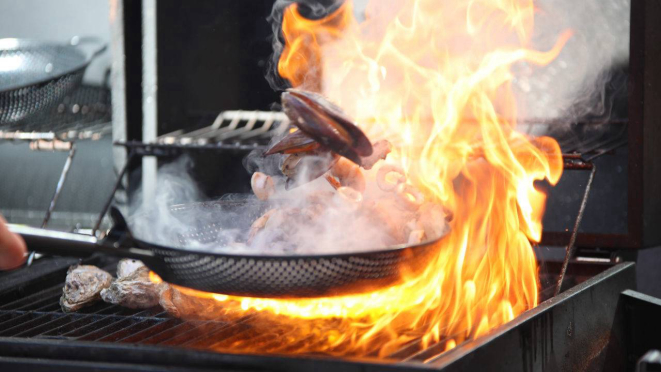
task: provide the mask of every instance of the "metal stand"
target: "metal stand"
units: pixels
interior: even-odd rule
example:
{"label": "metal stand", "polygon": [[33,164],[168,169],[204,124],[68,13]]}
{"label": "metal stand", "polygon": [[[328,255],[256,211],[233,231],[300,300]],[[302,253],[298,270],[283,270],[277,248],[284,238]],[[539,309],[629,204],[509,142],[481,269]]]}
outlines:
{"label": "metal stand", "polygon": [[[52,197],[47,211],[41,226],[41,228],[46,228],[49,221],[52,213],[55,207],[60,194],[69,172],[73,158],[75,154],[75,145],[72,141],[69,147],[69,152],[63,168],[54,193]],[[26,262],[27,267],[31,265],[33,261],[35,256],[35,252],[31,252]],[[31,144],[31,149],[36,149],[43,150],[44,148],[38,145],[32,146]]]}
{"label": "metal stand", "polygon": [[591,163],[587,163],[580,161],[579,162],[576,169],[591,169],[590,173],[579,209],[570,240],[566,249],[566,253],[553,296],[557,296],[560,292],[567,268],[570,260],[573,256],[576,248],[575,243],[579,227],[582,220],[594,177],[596,170],[596,166]]}
{"label": "metal stand", "polygon": [[120,171],[111,193],[106,201],[102,210],[92,231],[92,236],[96,236],[96,234],[113,200],[117,190],[122,181],[123,178],[130,165],[135,157],[135,152],[130,151],[128,155],[127,160],[125,164]]}

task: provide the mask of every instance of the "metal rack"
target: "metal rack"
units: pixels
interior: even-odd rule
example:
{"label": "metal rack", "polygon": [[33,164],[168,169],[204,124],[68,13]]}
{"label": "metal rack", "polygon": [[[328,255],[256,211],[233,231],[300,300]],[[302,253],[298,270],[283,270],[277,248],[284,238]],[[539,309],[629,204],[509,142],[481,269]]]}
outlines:
{"label": "metal rack", "polygon": [[256,111],[224,111],[217,116],[211,125],[206,126],[179,130],[159,136],[155,141],[148,143],[137,141],[115,142],[115,145],[126,147],[129,153],[141,156],[168,156],[175,155],[187,150],[248,151],[259,148],[265,148],[273,137],[283,134],[289,127],[289,120],[283,112]]}
{"label": "metal rack", "polygon": [[114,143],[115,145],[125,147],[128,153],[127,160],[121,170],[110,194],[101,212],[93,229],[93,235],[97,232],[120,184],[129,167],[136,158],[144,156],[175,156],[189,150],[218,151],[232,151],[245,152],[257,149],[265,149],[272,138],[282,135],[290,128],[290,121],[283,112],[257,111],[246,111],[236,110],[220,112],[210,125],[179,130],[159,136],[152,142],[146,143],[138,141],[119,141]]}
{"label": "metal rack", "polygon": [[[58,182],[41,225],[42,229],[47,226],[58,199],[68,176],[76,151],[75,140],[99,140],[112,132],[110,92],[108,88],[89,86],[83,85],[50,109],[27,118],[19,122],[0,126],[0,144],[4,142],[28,142],[32,151],[61,151],[69,153],[62,169]],[[28,264],[31,264],[34,254],[28,258]]]}

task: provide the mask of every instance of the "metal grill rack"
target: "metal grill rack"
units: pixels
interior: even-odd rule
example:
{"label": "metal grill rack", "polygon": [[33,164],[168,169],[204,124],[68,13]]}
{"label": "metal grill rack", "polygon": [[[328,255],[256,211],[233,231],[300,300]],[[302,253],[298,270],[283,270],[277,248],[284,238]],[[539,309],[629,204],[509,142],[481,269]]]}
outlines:
{"label": "metal grill rack", "polygon": [[159,136],[154,142],[146,143],[136,141],[118,142],[114,144],[126,147],[130,153],[140,156],[167,156],[176,155],[185,150],[249,151],[258,148],[265,148],[273,137],[281,135],[289,129],[289,121],[285,114],[281,112],[255,111],[224,111],[217,116],[211,125],[206,125],[202,127],[179,130]]}
{"label": "metal grill rack", "polygon": [[[237,321],[187,321],[171,317],[160,307],[143,310],[134,310],[101,302],[72,313],[62,313],[59,302],[68,266],[78,262],[72,259],[55,259],[60,268],[51,272],[48,282],[42,276],[40,285],[24,285],[0,292],[0,340],[4,337],[74,341],[92,341],[159,346],[172,346],[220,352],[241,353],[240,345],[250,345],[255,342],[260,342],[262,354],[277,354],[279,350],[294,350],[298,340],[286,342],[286,336],[267,340],[255,331],[259,326],[257,313],[249,314]],[[432,360],[446,350],[446,340],[425,347],[419,338],[411,341],[385,358],[380,358],[377,350],[368,350],[357,358],[394,362],[413,362],[424,363]],[[83,263],[99,265],[109,272],[115,272],[116,262],[100,257],[92,257]],[[551,287],[542,293],[543,298],[549,298]]]}
{"label": "metal grill rack", "polygon": [[[68,151],[68,156],[63,167],[56,187],[41,225],[46,228],[67,178],[76,151],[75,140],[98,140],[112,132],[112,126],[110,88],[96,86],[82,85],[51,108],[41,113],[36,114],[18,122],[0,126],[0,143],[21,141],[30,143],[30,149],[38,151]],[[31,264],[35,254],[31,254],[27,264]]]}

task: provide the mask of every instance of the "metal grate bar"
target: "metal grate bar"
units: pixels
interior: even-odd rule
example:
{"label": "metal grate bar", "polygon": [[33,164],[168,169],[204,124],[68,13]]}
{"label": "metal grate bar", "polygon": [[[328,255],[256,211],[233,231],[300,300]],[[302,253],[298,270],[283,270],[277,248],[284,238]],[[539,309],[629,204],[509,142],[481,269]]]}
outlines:
{"label": "metal grate bar", "polygon": [[154,334],[150,336],[143,339],[141,343],[152,345],[161,344],[174,337],[182,334],[187,332],[192,329],[196,328],[196,325],[191,322],[183,322],[173,327]]}
{"label": "metal grate bar", "polygon": [[146,328],[150,328],[155,325],[163,323],[166,319],[149,319],[134,324],[120,330],[110,333],[103,337],[97,339],[97,341],[106,342],[116,342],[140,331]]}
{"label": "metal grate bar", "polygon": [[224,327],[216,332],[212,332],[209,337],[205,337],[201,339],[192,340],[181,345],[200,348],[210,347],[209,348],[213,349],[217,347],[226,347],[230,346],[235,342],[242,339],[245,340],[250,340],[260,335],[259,331],[249,325],[243,324],[239,324],[228,327]]}
{"label": "metal grate bar", "polygon": [[146,328],[124,338],[116,340],[119,342],[132,343],[144,343],[145,339],[182,324],[183,321],[178,319],[170,318],[163,321],[164,322],[157,323],[150,327]]}
{"label": "metal grate bar", "polygon": [[68,323],[71,323],[71,319],[73,318],[73,315],[72,314],[59,316],[54,317],[51,321],[41,324],[26,330],[20,333],[13,335],[15,337],[34,337],[45,333],[53,329]]}
{"label": "metal grate bar", "polygon": [[62,285],[57,285],[35,293],[27,296],[6,304],[2,306],[0,306],[0,310],[21,310],[27,308],[36,302],[38,302],[43,299],[47,296],[51,301],[54,297],[58,297],[61,293],[62,289]]}
{"label": "metal grate bar", "polygon": [[89,314],[87,315],[83,315],[78,317],[72,316],[71,321],[58,326],[43,333],[42,332],[42,336],[61,336],[65,338],[64,334],[69,333],[91,322],[95,322],[101,319],[100,316]]}
{"label": "metal grate bar", "polygon": [[226,327],[226,323],[202,322],[197,322],[196,326],[188,331],[184,333],[177,335],[161,343],[162,345],[177,346],[185,346],[203,338],[210,337],[214,334],[216,330]]}
{"label": "metal grate bar", "polygon": [[255,314],[244,317],[232,323],[220,323],[221,326],[216,328],[210,332],[188,340],[180,345],[185,346],[199,345],[197,346],[202,348],[204,344],[210,345],[220,339],[224,339],[230,334],[237,334],[244,331],[244,327],[250,327],[246,325],[247,322],[255,317]]}
{"label": "metal grate bar", "polygon": [[23,332],[48,322],[61,315],[51,313],[49,314],[39,315],[32,313],[27,313],[22,317],[18,317],[0,326],[3,329],[0,332],[0,336],[15,336]]}
{"label": "metal grate bar", "polygon": [[284,134],[289,127],[289,120],[283,112],[255,111],[225,111],[218,115],[211,125],[193,130],[177,130],[160,136],[152,143],[144,143],[135,141],[119,142],[115,144],[136,150],[137,155],[171,155],[171,151],[176,151],[192,149],[205,150],[239,150],[244,151],[267,146],[271,138]]}
{"label": "metal grate bar", "polygon": [[76,338],[81,338],[89,334],[126,319],[126,318],[109,315],[100,317],[96,320],[81,327],[73,329],[71,331],[61,334],[65,337]]}
{"label": "metal grate bar", "polygon": [[92,330],[78,337],[79,340],[96,341],[108,335],[132,326],[141,321],[131,317],[113,317],[115,321],[100,327],[96,327]]}

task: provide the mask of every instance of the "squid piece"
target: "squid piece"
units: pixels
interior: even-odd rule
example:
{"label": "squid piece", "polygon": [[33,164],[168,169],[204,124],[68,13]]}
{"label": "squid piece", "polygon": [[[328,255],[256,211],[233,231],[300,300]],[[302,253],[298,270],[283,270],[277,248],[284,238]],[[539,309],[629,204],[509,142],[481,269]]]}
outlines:
{"label": "squid piece", "polygon": [[450,229],[446,218],[446,214],[440,205],[429,203],[425,203],[419,210],[420,216],[418,220],[418,224],[425,232],[426,237],[429,239],[436,239],[446,234]]}
{"label": "squid piece", "polygon": [[251,187],[254,193],[258,199],[263,200],[268,200],[275,192],[275,183],[272,177],[260,172],[255,172],[251,178]]}
{"label": "squid piece", "polygon": [[60,299],[60,306],[64,312],[69,312],[76,311],[86,306],[88,306],[100,300],[102,290],[110,286],[113,278],[111,274],[95,266],[89,265],[76,265],[70,267],[67,273],[62,295]]}
{"label": "squid piece", "polygon": [[363,201],[363,197],[362,193],[350,187],[343,186],[343,187],[338,188],[336,193],[334,196],[334,200],[337,204],[348,208],[353,211],[360,209]]}
{"label": "squid piece", "polygon": [[412,245],[418,244],[424,241],[426,236],[425,235],[425,231],[423,230],[412,230],[409,234],[407,244]]}
{"label": "squid piece", "polygon": [[400,221],[394,218],[392,211],[392,203],[388,203],[383,201],[378,202],[364,203],[364,210],[375,225],[379,225],[383,227],[390,239],[387,241],[383,241],[382,244],[387,245],[399,244],[404,242],[405,236],[405,232]]}
{"label": "squid piece", "polygon": [[117,272],[118,278],[112,282],[110,286],[102,290],[100,294],[102,299],[106,302],[134,309],[143,309],[153,307],[159,304],[160,290],[159,284],[152,282],[149,278],[149,270],[141,261],[129,259],[124,259],[119,262]]}
{"label": "squid piece", "polygon": [[248,234],[247,244],[250,244],[254,238],[259,232],[263,230],[270,217],[278,210],[274,209],[270,209],[252,223],[251,227]]}
{"label": "squid piece", "polygon": [[392,150],[392,146],[390,142],[386,140],[381,140],[372,144],[373,150],[372,155],[362,158],[362,167],[367,170],[369,170],[380,160],[385,160],[387,156]]}
{"label": "squid piece", "polygon": [[407,210],[412,211],[416,211],[423,205],[425,200],[424,195],[421,191],[414,186],[409,184],[404,183],[397,186],[396,192],[397,196],[397,204],[401,207]]}
{"label": "squid piece", "polygon": [[386,191],[395,191],[400,184],[404,184],[406,182],[406,178],[404,170],[400,167],[395,165],[389,164],[384,164],[378,170],[376,178],[377,184],[381,190]]}

